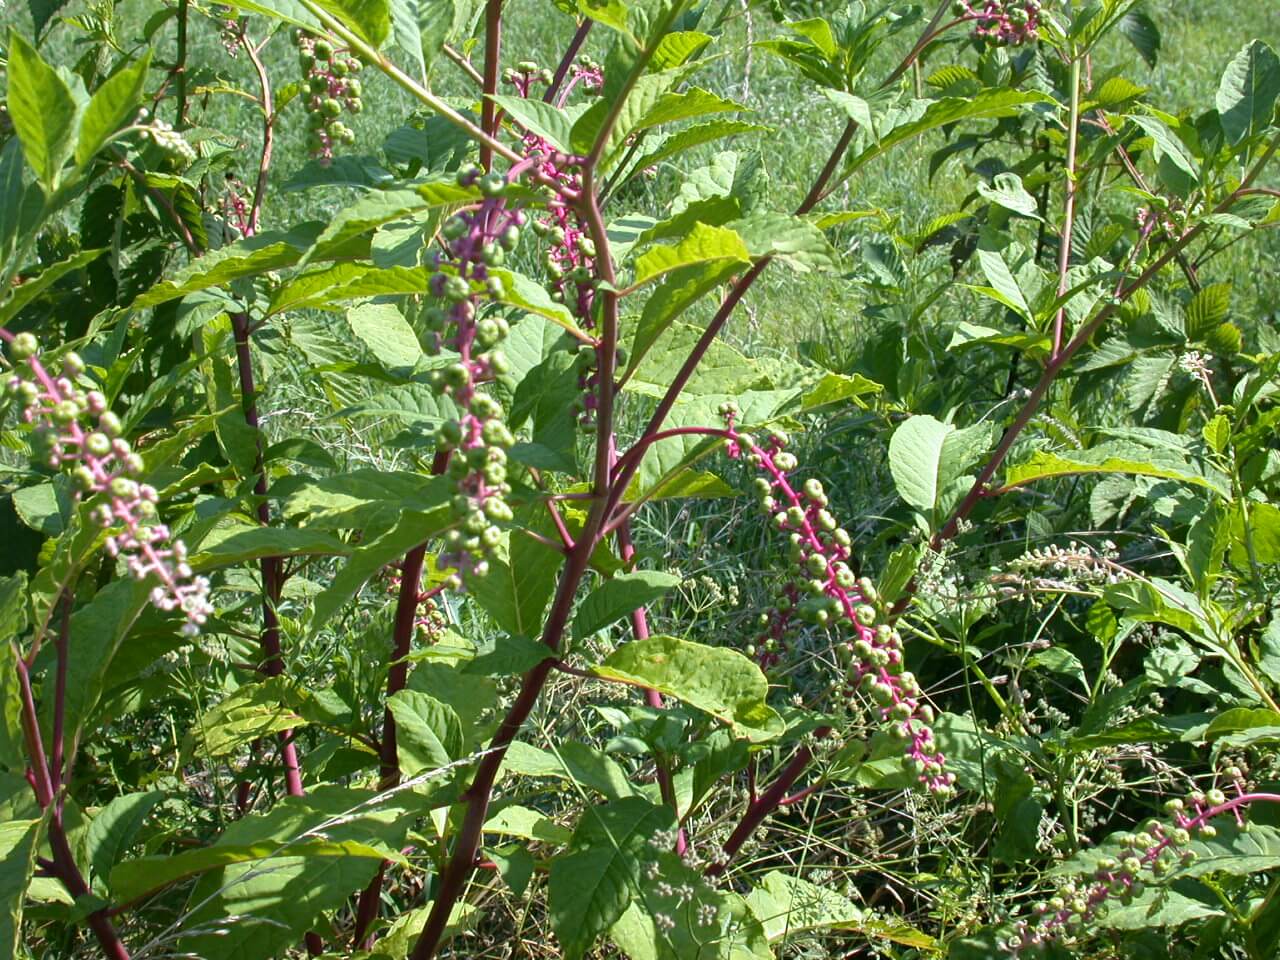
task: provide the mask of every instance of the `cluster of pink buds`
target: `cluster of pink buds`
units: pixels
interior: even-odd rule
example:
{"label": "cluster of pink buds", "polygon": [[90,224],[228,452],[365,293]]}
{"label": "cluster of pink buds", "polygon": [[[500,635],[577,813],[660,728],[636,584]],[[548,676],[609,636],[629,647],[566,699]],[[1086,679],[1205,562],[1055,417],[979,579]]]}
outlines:
{"label": "cluster of pink buds", "polygon": [[332,160],[334,143],[349,145],[355,143],[355,133],[339,119],[344,111],[355,114],[362,110],[362,87],[359,79],[352,75],[363,69],[363,62],[344,48],[338,48],[329,40],[300,30],[294,36],[299,52],[299,63],[306,76],[305,103],[309,114],[308,121],[309,132],[308,143],[312,155],[325,164]]}
{"label": "cluster of pink buds", "polygon": [[[4,332],[13,361],[29,366],[31,379],[15,375],[8,381],[9,392],[22,404],[24,421],[35,426],[32,449],[48,468],[66,470],[82,495],[101,495],[105,498],[91,512],[92,519],[105,529],[123,528],[106,539],[108,553],[125,558],[130,575],[140,581],[152,578],[158,581],[150,597],[153,604],[163,611],[182,611],[187,619],[182,632],[194,636],[213,610],[208,600],[209,581],[193,575],[183,543],[173,538],[167,526],[156,521],[157,490],[135,478],[144,470],[143,460],[121,435],[122,426],[101,392],[79,390],[74,381],[86,371],[84,361],[72,351],[63,356],[62,375],[54,378],[38,359],[38,341],[28,332],[12,337]],[[96,419],[96,427],[87,431],[81,424],[86,415]]]}
{"label": "cluster of pink buds", "polygon": [[1191,864],[1197,856],[1189,846],[1193,838],[1213,839],[1217,829],[1210,821],[1230,812],[1240,826],[1244,824],[1241,810],[1254,802],[1280,803],[1280,795],[1244,792],[1244,779],[1235,767],[1227,771],[1236,791],[1231,798],[1221,789],[1193,792],[1186,801],[1172,798],[1164,807],[1172,823],[1149,819],[1137,833],[1123,833],[1116,838],[1120,848],[1117,856],[1098,859],[1092,876],[1073,877],[1060,885],[1051,899],[1034,905],[1035,919],[1017,921],[1013,935],[1004,944],[1006,951],[1016,957],[1024,951],[1037,950],[1060,938],[1076,935],[1085,931],[1092,921],[1103,918],[1112,900],[1127,906],[1144,892],[1147,879],[1163,880],[1179,867]]}
{"label": "cluster of pink buds", "polygon": [[850,703],[859,691],[873,701],[893,733],[905,743],[904,766],[927,790],[944,797],[954,792],[955,775],[945,769],[945,755],[938,749],[931,726],[934,714],[913,674],[903,669],[902,639],[890,624],[880,621],[876,593],[868,578],[857,578],[849,566],[852,540],[828,509],[829,502],[821,483],[812,477],[797,490],[787,475],[797,467],[796,457],[786,450],[787,436],[775,430],[760,445],[753,436],[736,431],[737,410],[730,402],[721,407],[730,440],[728,451],[730,458],[743,458],[764,475],[754,481],[760,507],[772,520],[774,527],[789,538],[789,559],[799,574],[788,586],[779,604],[784,617],[794,616],[815,625],[852,633],[835,648],[847,671],[837,691]]}
{"label": "cluster of pink buds", "polygon": [[1039,28],[1042,8],[1041,0],[956,0],[953,11],[958,18],[975,22],[975,36],[1005,45],[1019,45],[1034,39]]}
{"label": "cluster of pink buds", "polygon": [[458,173],[459,186],[480,188],[481,202],[452,216],[441,228],[443,249],[433,256],[430,291],[444,303],[430,307],[424,314],[428,350],[435,353],[446,347],[458,354],[454,362],[431,373],[431,385],[439,395],[451,397],[462,416],[445,421],[437,431],[438,448],[456,451],[448,467],[456,485],[451,504],[457,525],[447,536],[441,563],[457,568],[451,587],[461,587],[464,576],[485,576],[489,567],[487,558],[502,540],[498,523],[510,521],[513,515],[507,501],[507,451],[515,440],[504,421],[502,404],[489,393],[478,391],[477,386],[505,373],[509,366],[500,346],[510,330],[502,315],[480,315],[486,298],[501,299],[506,292],[501,276],[492,272],[518,244],[526,218],[524,212],[507,208],[507,187],[533,164],[530,160],[513,167],[506,176],[470,165]]}

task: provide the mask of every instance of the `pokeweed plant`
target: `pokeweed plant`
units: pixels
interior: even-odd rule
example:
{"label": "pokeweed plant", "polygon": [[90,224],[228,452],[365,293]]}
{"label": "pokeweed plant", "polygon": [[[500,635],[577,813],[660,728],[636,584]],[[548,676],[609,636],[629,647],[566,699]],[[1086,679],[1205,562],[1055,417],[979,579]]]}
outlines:
{"label": "pokeweed plant", "polygon": [[[1134,1],[890,4],[790,22],[759,43],[832,118],[829,155],[790,212],[771,207],[759,153],[726,149],[646,210],[627,209],[651,170],[761,126],[722,116],[747,107],[694,83],[732,50],[734,12],[680,0],[555,6],[572,36],[554,68],[511,54],[502,38],[516,10],[391,0],[247,0],[206,10],[182,0],[145,21],[143,41],[173,30],[173,60],[125,52],[58,69],[16,30],[6,40],[7,121],[0,161],[0,310],[12,398],[5,484],[15,557],[1,589],[2,942],[12,951],[96,950],[108,956],[477,955],[469,940],[539,917],[569,959],[613,946],[629,957],[768,957],[821,930],[906,956],[996,956],[1145,928],[1141,920],[1103,926],[1109,900],[1147,910],[1149,928],[1200,921],[1217,949],[1260,958],[1278,943],[1275,830],[1243,820],[1245,807],[1276,800],[1265,750],[1277,727],[1276,672],[1275,340],[1248,355],[1225,288],[1201,279],[1213,260],[1277,219],[1266,172],[1279,145],[1280,57],[1258,40],[1231,61],[1209,112],[1184,118],[1147,103],[1145,88],[1095,66],[1104,44],[1123,37],[1154,62],[1160,30]],[[632,528],[659,503],[732,496],[709,464],[718,451],[750,470],[778,586],[753,635],[709,638],[697,622],[650,628],[680,581]],[[824,829],[832,804],[856,791],[895,791],[915,813],[916,907],[895,921],[823,886],[760,836],[798,809]],[[896,318],[852,364],[754,363],[722,339],[749,293],[775,262],[804,284],[851,266]],[[884,528],[900,545],[885,559],[835,489],[803,474],[792,433],[855,409],[872,412],[905,513]],[[969,153],[970,198],[917,237],[897,236],[892,216],[835,208],[843,187],[897,148],[946,134],[932,172]],[[1009,556],[998,530],[1051,531],[1017,494],[1102,474],[1090,507],[1112,521],[1149,499],[1162,560],[1074,543]],[[1118,745],[1138,745],[1160,793],[1189,788],[1158,745],[1211,743],[1233,793],[1212,786],[1089,861],[1086,827],[1137,815],[1149,799],[1094,775]],[[286,186],[360,191],[329,219],[266,227],[278,133],[300,112],[313,162]],[[375,157],[347,155],[359,135],[339,118],[395,90],[421,107]],[[195,93],[244,99],[258,112],[251,172],[241,145],[196,121]],[[1152,421],[1083,424],[1071,398],[1119,375]],[[192,30],[248,64],[248,87],[192,82]],[[1062,673],[1085,689],[1046,733],[1020,688]],[[1166,681],[1211,707],[1179,725],[1132,713],[1135,700]],[[268,387],[290,373],[325,396],[325,417],[285,424]],[[869,218],[891,234],[864,277],[830,242]],[[1056,597],[1030,642],[982,643],[1021,628],[995,602]],[[964,548],[989,553],[995,594],[968,596],[955,556]],[[1087,601],[1090,662],[1043,637],[1072,635],[1067,604]],[[930,848],[925,827],[959,811],[986,833]],[[942,302],[986,314],[931,341],[930,311]],[[1005,387],[991,413],[974,417],[966,394],[996,377]],[[1142,677],[1114,683],[1131,639],[1149,644]],[[911,371],[931,349],[933,367],[981,358],[935,384]],[[373,466],[333,456],[334,421]],[[955,668],[965,678],[959,700],[927,692]],[[583,701],[619,733],[599,748]],[[114,11],[75,24],[114,39]],[[474,85],[458,96],[437,93],[447,69]],[[1234,834],[1217,844],[1212,821],[1230,813]],[[957,283],[972,260],[983,283]]]}

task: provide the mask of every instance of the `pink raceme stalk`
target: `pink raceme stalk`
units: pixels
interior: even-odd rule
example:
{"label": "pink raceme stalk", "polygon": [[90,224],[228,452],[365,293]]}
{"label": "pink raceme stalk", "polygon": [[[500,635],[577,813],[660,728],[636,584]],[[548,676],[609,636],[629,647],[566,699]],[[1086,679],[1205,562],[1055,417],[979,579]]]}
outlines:
{"label": "pink raceme stalk", "polygon": [[1175,799],[1166,802],[1166,811],[1174,821],[1172,825],[1154,820],[1148,821],[1140,832],[1120,836],[1121,855],[1117,858],[1105,858],[1099,861],[1090,881],[1070,880],[1063,884],[1051,899],[1034,905],[1035,920],[1017,921],[1014,934],[1003,946],[1015,958],[1025,951],[1038,950],[1058,938],[1082,932],[1093,921],[1102,917],[1113,899],[1127,905],[1145,891],[1145,876],[1160,880],[1178,867],[1193,862],[1196,854],[1188,848],[1194,835],[1209,839],[1217,833],[1210,821],[1229,812],[1243,825],[1242,809],[1257,802],[1280,803],[1280,794],[1244,792],[1237,780],[1237,795],[1230,798],[1220,789],[1192,793],[1187,801]]}
{"label": "pink raceme stalk", "polygon": [[[50,468],[67,470],[82,495],[103,495],[105,500],[93,508],[91,516],[103,529],[121,528],[105,541],[109,554],[124,558],[130,575],[140,581],[152,578],[158,581],[149,598],[156,607],[167,612],[180,611],[186,616],[183,633],[194,636],[214,610],[208,599],[209,580],[193,575],[183,542],[173,538],[168,526],[156,521],[157,490],[135,478],[145,470],[143,460],[122,436],[120,420],[109,410],[103,393],[78,389],[73,380],[85,371],[84,361],[74,352],[64,355],[62,376],[53,377],[39,360],[36,337],[26,333],[15,336],[0,329],[0,338],[9,343],[12,359],[29,367],[31,380],[15,374],[8,380],[8,389],[23,405],[22,418],[36,428],[35,444],[40,459]],[[96,428],[86,430],[80,422],[87,415],[96,419]]]}
{"label": "pink raceme stalk", "polygon": [[819,626],[852,630],[853,637],[835,647],[847,670],[842,692],[851,702],[859,690],[877,704],[881,717],[905,743],[904,765],[928,791],[945,797],[953,793],[955,776],[945,769],[945,756],[937,747],[932,729],[933,711],[922,699],[923,694],[913,674],[903,669],[902,640],[888,623],[877,623],[874,588],[869,580],[856,578],[848,564],[852,554],[852,540],[827,508],[828,500],[820,482],[811,478],[797,491],[787,475],[798,465],[795,456],[785,450],[787,437],[775,431],[761,445],[750,435],[736,431],[737,410],[731,403],[722,407],[730,437],[728,453],[731,458],[743,457],[764,475],[755,481],[760,506],[772,519],[773,526],[789,538],[789,558],[801,575],[783,595],[783,612]]}

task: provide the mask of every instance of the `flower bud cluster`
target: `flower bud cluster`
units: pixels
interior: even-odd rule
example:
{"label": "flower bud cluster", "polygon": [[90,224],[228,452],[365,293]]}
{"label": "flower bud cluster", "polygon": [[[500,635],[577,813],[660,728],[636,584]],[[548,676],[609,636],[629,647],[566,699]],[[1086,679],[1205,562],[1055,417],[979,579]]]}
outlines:
{"label": "flower bud cluster", "polygon": [[904,742],[904,767],[928,790],[943,797],[954,793],[955,775],[945,770],[945,755],[939,750],[930,725],[934,717],[913,674],[904,669],[900,634],[879,617],[875,588],[867,578],[857,578],[849,566],[852,540],[828,509],[829,502],[821,483],[811,477],[797,491],[788,476],[797,466],[797,458],[785,449],[789,438],[775,430],[760,445],[753,436],[736,431],[737,407],[729,402],[721,407],[730,438],[729,457],[744,459],[763,474],[754,481],[759,504],[775,528],[789,538],[789,559],[797,575],[779,605],[810,624],[850,632],[836,649],[846,673],[838,692],[851,704],[859,692],[872,700],[895,736]]}
{"label": "flower bud cluster", "polygon": [[506,320],[498,315],[481,316],[484,300],[502,298],[506,292],[502,277],[493,272],[519,244],[525,213],[507,208],[508,181],[518,178],[528,167],[517,164],[506,176],[469,165],[458,173],[459,186],[479,186],[481,202],[452,216],[441,228],[443,248],[433,256],[430,292],[441,301],[424,312],[428,352],[437,353],[446,347],[457,353],[456,361],[431,373],[431,385],[438,395],[451,397],[462,416],[443,422],[437,433],[438,449],[455,451],[448,468],[456,486],[451,503],[457,525],[447,536],[441,563],[459,569],[450,586],[461,587],[464,576],[486,576],[489,566],[487,559],[502,539],[498,524],[513,519],[508,503],[507,451],[515,440],[505,422],[502,404],[489,393],[478,391],[477,386],[507,372],[508,362],[500,347],[510,331]]}
{"label": "flower bud cluster", "polygon": [[294,34],[300,65],[305,75],[304,101],[308,112],[308,144],[311,154],[326,165],[332,158],[334,144],[352,145],[355,141],[355,132],[339,119],[344,112],[357,115],[363,109],[361,81],[353,75],[360,72],[364,65],[360,58],[344,48],[336,47],[332,41],[301,30]]}
{"label": "flower bud cluster", "polygon": [[[54,378],[38,359],[38,343],[32,335],[23,333],[10,340],[10,354],[15,363],[26,363],[32,376],[13,375],[8,382],[8,392],[22,405],[24,421],[35,426],[32,447],[38,458],[50,468],[66,471],[81,494],[104,496],[91,512],[92,519],[105,529],[122,527],[106,539],[106,548],[111,555],[123,557],[131,576],[140,581],[152,578],[159,581],[151,594],[151,602],[162,611],[182,611],[187,619],[182,632],[194,636],[214,610],[208,600],[209,581],[193,574],[182,542],[173,538],[168,527],[157,520],[157,490],[135,479],[144,471],[143,460],[121,435],[122,426],[101,392],[79,390],[74,381],[85,372],[85,362],[74,352],[64,355],[62,375]],[[86,416],[96,419],[96,427],[86,430],[81,423]]]}
{"label": "flower bud cluster", "polygon": [[1166,802],[1165,811],[1172,822],[1150,819],[1137,832],[1118,835],[1119,854],[1098,859],[1092,875],[1078,876],[1061,884],[1052,897],[1033,906],[1034,919],[1017,921],[1013,935],[1003,945],[1012,956],[1042,948],[1054,940],[1084,932],[1092,922],[1104,917],[1112,900],[1127,906],[1144,893],[1147,881],[1166,879],[1177,867],[1190,865],[1197,858],[1190,845],[1193,838],[1211,839],[1218,833],[1210,820],[1230,812],[1242,826],[1241,809],[1256,801],[1280,802],[1280,795],[1243,793],[1243,773],[1233,768],[1226,773],[1237,791],[1231,799],[1220,789],[1193,792],[1186,800],[1172,799]]}
{"label": "flower bud cluster", "polygon": [[1035,38],[1040,24],[1042,4],[1039,0],[956,0],[953,9],[956,17],[975,22],[975,36],[1005,45],[1019,45]]}
{"label": "flower bud cluster", "polygon": [[[162,166],[170,172],[182,172],[196,159],[196,151],[179,132],[175,131],[172,125],[158,118],[153,118],[150,123],[141,130],[140,136],[143,140],[153,143],[162,156]],[[144,108],[139,114],[138,121],[144,124],[150,117],[150,112]]]}

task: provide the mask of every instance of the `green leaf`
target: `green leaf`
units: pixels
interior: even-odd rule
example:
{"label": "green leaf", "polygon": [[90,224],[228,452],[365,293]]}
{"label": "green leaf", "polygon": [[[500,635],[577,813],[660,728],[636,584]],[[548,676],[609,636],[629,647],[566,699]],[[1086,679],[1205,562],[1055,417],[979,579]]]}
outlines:
{"label": "green leaf", "polygon": [[325,626],[333,615],[349,600],[357,594],[367,580],[381,569],[442,530],[451,522],[450,512],[444,507],[427,512],[405,511],[394,527],[375,539],[357,548],[346,564],[316,598],[313,604],[311,622],[315,630]]}
{"label": "green leaf", "polygon": [[1006,89],[983,90],[971,97],[953,97],[918,103],[924,105],[917,119],[899,125],[882,135],[880,139],[850,160],[842,173],[842,179],[847,178],[862,167],[903,143],[934,129],[961,121],[1012,116],[1033,105],[1055,102],[1044,93]]}
{"label": "green leaf", "polygon": [[1062,647],[1051,647],[1033,655],[1027,662],[1027,667],[1034,668],[1042,668],[1052,672],[1067,675],[1079,681],[1081,685],[1087,692],[1089,688],[1084,668],[1078,657],[1070,651]]}
{"label": "green leaf", "polygon": [[633,337],[628,369],[624,382],[639,365],[658,338],[694,303],[740,271],[741,265],[737,260],[721,260],[678,268],[666,274],[646,302]]}
{"label": "green leaf", "polygon": [[7,74],[8,85],[7,104],[13,127],[29,164],[47,193],[52,193],[58,186],[63,165],[73,152],[79,107],[71,90],[56,70],[42,59],[37,51],[15,30],[10,29]]}
{"label": "green leaf", "polygon": [[125,859],[125,854],[135,841],[138,832],[150,811],[167,796],[160,790],[118,796],[105,805],[92,819],[85,837],[85,849],[96,880],[105,882],[113,867]]}
{"label": "green leaf", "polygon": [[1032,320],[1032,312],[1019,286],[1002,254],[998,251],[980,247],[976,253],[979,264],[991,287],[991,292],[981,291],[993,297],[1026,320]]}
{"label": "green leaf", "polygon": [[19,957],[22,943],[22,920],[24,901],[33,871],[42,827],[42,820],[8,820],[0,823],[0,949],[6,957]]}
{"label": "green leaf", "polygon": [[423,51],[422,32],[419,23],[419,0],[389,0],[393,37],[396,46],[405,51],[416,70],[416,77],[424,86],[426,83],[426,66]]}
{"label": "green leaf", "polygon": [[862,918],[862,911],[846,898],[835,891],[777,871],[771,871],[747,897],[747,903],[763,925],[769,942],[779,941],[790,935],[831,928],[857,930]]}
{"label": "green leaf", "polygon": [[519,805],[505,807],[486,821],[483,828],[484,833],[517,837],[528,840],[554,844],[567,844],[573,835],[569,829],[555,822],[543,812]]}
{"label": "green leaf", "polygon": [[1119,21],[1118,28],[1121,34],[1134,46],[1148,66],[1153,68],[1157,65],[1161,44],[1161,36],[1157,24],[1145,12],[1138,10],[1130,10]]}
{"label": "green leaf", "polygon": [[396,305],[387,303],[371,303],[354,307],[347,312],[347,322],[356,338],[365,345],[379,362],[389,370],[414,367],[425,358],[417,336]]}
{"label": "green leaf", "polygon": [[134,117],[140,103],[151,59],[151,50],[147,50],[139,60],[123,68],[101,85],[92,97],[81,120],[79,138],[75,151],[75,160],[78,166],[84,167],[119,129]]}
{"label": "green leaf", "polygon": [[610,800],[616,800],[635,795],[635,790],[623,769],[613,760],[600,751],[581,742],[571,741],[564,743],[554,753],[517,740],[510,747],[504,757],[501,769],[505,773],[536,777],[551,777],[564,780],[599,793]]}
{"label": "green leaf", "polygon": [[570,141],[573,124],[585,110],[586,106],[563,109],[538,99],[506,95],[491,95],[491,99],[525,129],[548,141],[561,152],[571,152]]}
{"label": "green leaf", "polygon": [[996,175],[991,184],[980,182],[977,186],[977,192],[990,202],[1027,217],[1040,220],[1037,201],[1025,188],[1020,177],[1015,173],[1007,171]]}
{"label": "green leaf", "polygon": [[688,235],[674,245],[654,245],[638,256],[636,261],[634,286],[639,286],[674,270],[692,265],[727,261],[744,266],[750,263],[751,255],[741,237],[732,230],[696,222]]}
{"label": "green leaf", "polygon": [[198,571],[205,571],[270,556],[344,556],[352,549],[343,541],[333,535],[319,531],[284,527],[267,527],[243,525],[226,528],[214,537],[207,538],[191,559],[191,566]]}
{"label": "green leaf", "polygon": [[1155,143],[1157,157],[1167,158],[1175,167],[1189,178],[1191,183],[1198,183],[1200,175],[1197,163],[1187,147],[1160,116],[1134,114],[1127,118],[1142,129]]}
{"label": "green leaf", "polygon": [[753,741],[766,741],[780,735],[783,725],[777,713],[767,705],[768,683],[758,665],[737,651],[721,647],[712,647],[668,636],[659,636],[623,644],[592,670],[596,676],[656,690],[708,713],[733,727],[741,735]]}
{"label": "green leaf", "polygon": [[516,528],[510,534],[510,560],[491,559],[489,574],[483,578],[474,578],[467,586],[483,609],[491,615],[501,628],[512,634],[534,636],[541,633],[542,617],[555,586],[563,557]]}
{"label": "green leaf", "polygon": [[1233,60],[1223,75],[1217,94],[1216,101],[1222,127],[1230,144],[1236,146],[1262,132],[1271,125],[1280,93],[1280,59],[1272,48],[1260,39],[1254,39],[1247,44]]}
{"label": "green leaf", "polygon": [[1202,468],[1185,462],[1150,458],[1137,460],[1135,448],[1104,445],[1089,450],[1058,453],[1038,451],[1025,461],[1007,469],[1005,477],[1005,488],[1022,486],[1045,479],[1074,475],[1114,473],[1170,479],[1211,490],[1227,500],[1231,499],[1230,483],[1225,478],[1209,467]]}
{"label": "green leaf", "polygon": [[638,797],[630,797],[599,807],[588,807],[573,835],[572,851],[552,859],[549,882],[549,907],[551,923],[567,960],[579,960],[599,937],[618,920],[640,888],[642,859],[654,834],[671,828],[675,821],[674,811]]}
{"label": "green leaf", "polygon": [[391,30],[391,6],[389,0],[316,0],[317,4],[332,14],[376,48],[381,46],[389,37]]}
{"label": "green leaf", "polygon": [[184,740],[183,756],[219,759],[233,755],[246,745],[282,732],[307,726],[307,722],[282,702],[280,684],[275,681],[247,684],[207,711],[201,713]]}
{"label": "green leaf", "polygon": [[572,629],[574,639],[582,639],[657,599],[681,582],[679,577],[664,572],[647,570],[617,575],[594,590],[582,601],[574,615]]}
{"label": "green leaf", "polygon": [[925,415],[910,418],[896,429],[889,443],[889,468],[900,494],[908,504],[925,514],[931,513],[937,505],[940,496],[989,448],[993,438],[991,425],[983,424],[961,430]]}
{"label": "green leaf", "polygon": [[[417,811],[410,798],[381,796],[371,791],[323,785],[311,789],[306,797],[286,797],[264,814],[250,814],[229,825],[214,845],[170,855],[149,856],[116,864],[110,875],[110,890],[119,902],[130,902],[185,878],[203,875],[192,895],[192,902],[200,905],[188,929],[203,929],[207,923],[228,921],[225,936],[207,935],[186,941],[199,956],[274,956],[279,948],[298,939],[323,910],[337,907],[372,877],[382,859],[404,863],[398,850]],[[227,953],[211,945],[223,943],[233,952]]]}
{"label": "green leaf", "polygon": [[1224,415],[1217,415],[1211,420],[1205,423],[1201,432],[1206,442],[1214,452],[1220,454],[1224,452],[1230,442],[1231,432],[1230,421]]}
{"label": "green leaf", "polygon": [[0,301],[0,325],[5,325],[27,305],[32,302],[64,276],[82,269],[102,255],[105,251],[101,249],[82,250],[64,260],[51,264],[38,274],[11,290],[7,298]]}
{"label": "green leaf", "polygon": [[134,300],[133,308],[152,307],[197,291],[224,285],[241,277],[254,276],[294,265],[312,242],[318,229],[317,225],[308,224],[287,233],[266,232],[208,252],[175,274],[172,279],[160,282]]}
{"label": "green leaf", "polygon": [[1230,283],[1210,284],[1198,291],[1187,305],[1185,324],[1187,339],[1194,341],[1204,340],[1212,331],[1226,320],[1230,314],[1232,287]]}
{"label": "green leaf", "polygon": [[406,777],[414,777],[421,773],[445,767],[463,755],[463,735],[461,722],[456,712],[446,704],[427,694],[414,690],[401,690],[388,699],[387,704],[396,722],[397,745],[401,772]]}
{"label": "green leaf", "polygon": [[768,130],[765,126],[734,119],[721,118],[686,127],[663,138],[645,154],[632,163],[629,169],[634,172],[645,170],[695,147],[726,137]]}
{"label": "green leaf", "polygon": [[771,212],[757,212],[744,219],[731,222],[727,226],[738,234],[746,245],[752,257],[769,255],[801,273],[817,270],[834,270],[838,264],[838,255],[816,224],[806,218]]}

